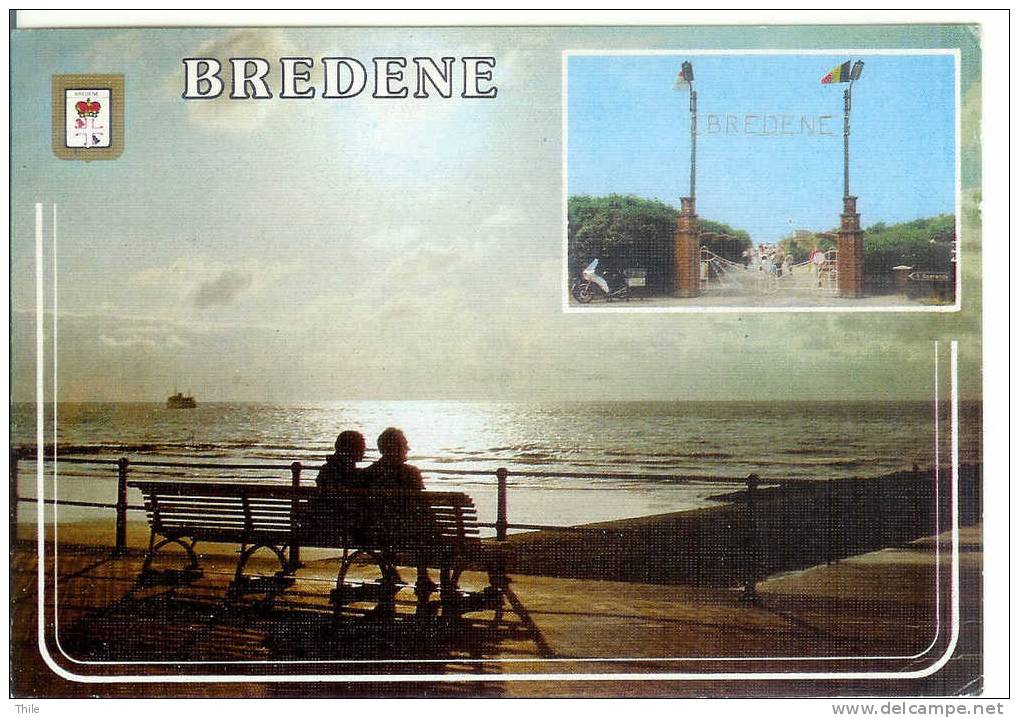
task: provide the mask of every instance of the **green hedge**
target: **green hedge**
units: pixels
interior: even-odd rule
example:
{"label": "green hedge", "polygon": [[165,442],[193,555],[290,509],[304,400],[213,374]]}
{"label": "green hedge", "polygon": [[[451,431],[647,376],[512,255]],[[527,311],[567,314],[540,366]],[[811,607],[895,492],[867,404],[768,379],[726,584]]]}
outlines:
{"label": "green hedge", "polygon": [[915,271],[938,272],[954,275],[955,264],[950,261],[955,237],[955,217],[950,213],[891,225],[880,223],[865,228],[864,239],[864,272],[865,284],[870,291],[886,291],[893,287],[894,267],[900,265],[911,266]]}
{"label": "green hedge", "polygon": [[[616,194],[600,197],[585,195],[570,196],[568,204],[568,255],[570,276],[575,278],[594,257],[600,259],[603,265],[620,270],[639,267],[648,270],[648,290],[653,293],[670,293],[674,286],[674,238],[678,209],[663,202],[634,196]],[[726,236],[706,237],[701,242],[716,253],[733,261],[739,261],[743,251],[752,245],[749,233],[712,220],[700,220],[699,225],[702,232]]]}

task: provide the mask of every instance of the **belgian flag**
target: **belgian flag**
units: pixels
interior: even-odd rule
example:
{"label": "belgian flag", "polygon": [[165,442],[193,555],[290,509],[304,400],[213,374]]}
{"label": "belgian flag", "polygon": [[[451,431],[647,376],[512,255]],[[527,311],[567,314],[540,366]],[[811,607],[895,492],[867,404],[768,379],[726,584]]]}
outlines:
{"label": "belgian flag", "polygon": [[849,60],[837,66],[823,77],[820,80],[821,84],[828,84],[850,82],[851,68],[851,64]]}

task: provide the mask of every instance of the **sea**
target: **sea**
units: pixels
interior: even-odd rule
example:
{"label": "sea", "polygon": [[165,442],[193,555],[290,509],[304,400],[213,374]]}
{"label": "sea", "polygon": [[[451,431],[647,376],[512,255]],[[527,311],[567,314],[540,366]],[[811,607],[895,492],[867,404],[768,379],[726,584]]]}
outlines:
{"label": "sea", "polygon": [[[370,448],[365,462],[376,459],[375,437],[388,426],[402,428],[411,446],[409,461],[422,469],[428,489],[464,491],[474,497],[481,521],[495,521],[497,467],[507,468],[509,475],[508,512],[510,523],[564,526],[701,508],[739,487],[748,474],[757,473],[765,484],[880,475],[935,464],[935,434],[939,439],[941,464],[950,461],[948,404],[939,405],[936,433],[933,402],[835,402],[831,401],[721,402],[605,402],[349,401],[284,404],[252,403],[199,403],[195,409],[169,409],[162,403],[60,403],[54,426],[53,405],[47,405],[44,418],[46,452],[53,454],[54,434],[60,455],[87,460],[129,458],[129,478],[208,478],[290,482],[290,462],[302,462],[302,480],[310,484],[340,430],[361,430]],[[114,503],[116,495],[116,466],[61,462],[45,464],[44,494],[65,501]],[[961,463],[980,462],[981,403],[961,402],[959,409]],[[15,403],[11,410],[13,445],[36,446],[35,405]],[[111,509],[58,505],[59,521],[84,521],[111,517]],[[19,461],[19,495],[38,495],[34,460]],[[144,462],[244,465],[251,468],[148,467]],[[22,503],[18,520],[34,520],[34,505]],[[140,496],[129,495],[129,504],[140,504]]]}

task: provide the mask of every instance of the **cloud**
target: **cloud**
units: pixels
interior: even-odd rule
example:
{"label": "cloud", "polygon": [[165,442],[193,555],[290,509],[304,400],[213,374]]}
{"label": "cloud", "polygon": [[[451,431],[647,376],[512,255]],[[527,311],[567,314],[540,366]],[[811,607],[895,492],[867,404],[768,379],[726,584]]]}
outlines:
{"label": "cloud", "polygon": [[118,336],[111,336],[107,334],[100,335],[100,343],[106,347],[117,348],[166,349],[180,349],[191,345],[176,334],[171,333],[158,337],[152,337],[146,330],[137,335],[128,332]]}
{"label": "cloud", "polygon": [[168,266],[147,268],[136,273],[132,278],[132,282],[141,286],[149,286],[155,288],[160,288],[165,292],[173,292],[180,293],[182,287],[188,287],[192,284],[195,272],[202,272],[202,260],[189,258],[177,260]]}
{"label": "cloud", "polygon": [[967,189],[979,188],[981,180],[981,127],[982,83],[978,80],[972,83],[963,96],[960,109],[961,120],[960,131],[960,136],[962,186]]}
{"label": "cloud", "polygon": [[190,299],[195,306],[201,308],[216,306],[222,306],[230,304],[253,284],[253,274],[248,270],[232,268],[222,270],[214,279],[199,284],[190,294]]}
{"label": "cloud", "polygon": [[981,114],[982,92],[981,82],[977,80],[972,83],[963,96],[960,109],[962,130],[961,143],[963,153],[979,152],[981,135]]}
{"label": "cloud", "polygon": [[489,232],[496,229],[509,230],[516,230],[529,223],[533,220],[527,213],[524,207],[512,204],[501,203],[483,219],[481,223],[482,228]]}
{"label": "cloud", "polygon": [[138,30],[130,30],[122,32],[101,35],[87,52],[88,64],[93,72],[110,72],[135,62],[141,57],[145,49],[145,39],[143,33]]}
{"label": "cloud", "polygon": [[138,289],[154,292],[178,306],[183,304],[200,309],[232,305],[243,295],[254,296],[280,278],[298,270],[293,266],[268,265],[252,260],[241,262],[225,262],[198,255],[194,255],[177,259],[168,265],[147,268],[138,272],[130,280]]}
{"label": "cloud", "polygon": [[[282,30],[275,28],[247,28],[235,30],[201,44],[190,56],[195,57],[212,57],[218,59],[224,66],[221,76],[225,84],[230,82],[229,57],[258,57],[270,59],[270,79],[280,70],[273,59],[288,56],[289,39]],[[190,122],[201,129],[216,133],[246,133],[261,128],[271,115],[274,103],[258,102],[242,102],[229,100],[230,88],[225,86],[224,92],[215,100],[190,101],[186,103]],[[167,84],[178,98],[182,89],[182,69],[168,78]]]}

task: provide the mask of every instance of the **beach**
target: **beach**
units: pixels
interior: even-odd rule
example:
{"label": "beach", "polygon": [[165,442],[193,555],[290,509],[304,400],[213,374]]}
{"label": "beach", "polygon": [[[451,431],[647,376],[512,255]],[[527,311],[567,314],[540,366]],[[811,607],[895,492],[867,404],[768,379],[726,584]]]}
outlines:
{"label": "beach", "polygon": [[[583,531],[541,532],[509,536],[514,570],[549,575],[658,583],[736,586],[750,578],[760,578],[903,543],[940,532],[951,520],[949,472],[944,470],[937,485],[932,471],[900,472],[872,479],[846,479],[778,485],[756,491],[752,509],[748,506],[746,490],[717,496],[720,505],[696,510],[585,525]],[[960,468],[960,519],[965,526],[979,520],[981,477],[979,466],[969,465]]]}
{"label": "beach", "polygon": [[[389,675],[431,675],[439,681],[390,686],[350,683],[245,685],[244,695],[397,695],[425,690],[436,695],[457,695],[459,686],[445,682],[450,676],[485,682],[470,688],[497,695],[617,695],[621,685],[611,674],[782,671],[791,675],[782,681],[642,682],[625,689],[635,695],[792,695],[973,690],[974,658],[959,658],[930,680],[892,679],[883,682],[796,680],[795,673],[872,671],[878,658],[884,671],[913,672],[950,648],[946,639],[953,560],[960,559],[967,623],[957,654],[979,636],[981,529],[977,519],[979,467],[967,466],[960,471],[960,550],[954,549],[951,506],[938,512],[930,500],[951,488],[947,471],[936,488],[928,474],[899,473],[876,479],[756,489],[754,550],[748,553],[746,494],[728,496],[714,508],[580,526],[576,533],[539,531],[509,536],[510,582],[502,617],[488,611],[470,615],[455,629],[418,626],[404,613],[393,628],[359,625],[331,637],[325,594],[335,571],[335,552],[305,548],[298,586],[268,612],[224,610],[223,598],[237,546],[199,544],[205,575],[192,586],[140,589],[134,584],[149,536],[143,523],[128,524],[128,552],[112,556],[112,519],[50,526],[44,550],[61,576],[54,620],[59,637],[49,650],[73,656],[72,670],[107,676],[138,671],[158,677],[167,661],[187,673],[193,660],[216,660],[212,673],[250,672],[249,660],[272,667],[267,675],[364,675],[375,664]],[[241,695],[228,684],[79,685],[56,679],[27,646],[34,640],[36,549],[33,525],[22,522],[14,549],[15,639],[25,646],[15,673],[18,695]],[[604,680],[547,683],[499,677],[548,673],[602,675]],[[742,602],[747,566],[753,566],[758,602]],[[469,570],[464,583],[482,585],[485,576]],[[833,522],[820,510],[831,503]],[[405,612],[414,599],[403,597]]]}

